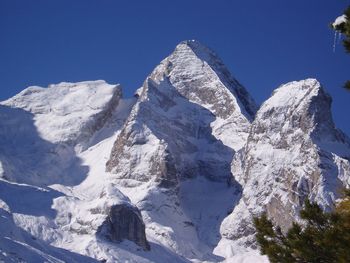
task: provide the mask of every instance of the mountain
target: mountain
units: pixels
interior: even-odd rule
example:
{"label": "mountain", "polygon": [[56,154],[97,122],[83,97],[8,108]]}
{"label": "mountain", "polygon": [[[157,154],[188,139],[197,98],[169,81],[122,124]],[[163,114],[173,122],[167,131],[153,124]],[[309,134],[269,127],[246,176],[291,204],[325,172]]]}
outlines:
{"label": "mountain", "polygon": [[118,175],[118,177],[143,181],[155,180],[165,185],[176,185],[177,180],[196,177],[200,175],[213,180],[227,180],[230,175],[229,163],[235,151],[241,148],[246,140],[249,127],[256,110],[256,105],[245,89],[232,77],[219,59],[213,52],[196,41],[187,41],[179,44],[171,55],[162,61],[146,79],[143,86],[139,91],[139,98],[112,150],[111,156],[107,164],[107,171]]}
{"label": "mountain", "polygon": [[[138,100],[132,110],[112,149],[107,165],[107,171],[112,173],[119,186],[124,185],[124,191],[142,212],[148,229],[147,235],[156,242],[187,258],[198,258],[202,260],[218,260],[211,252],[219,241],[219,224],[231,208],[241,192],[240,186],[232,180],[230,165],[236,150],[242,147],[248,135],[249,126],[257,108],[253,100],[244,88],[233,78],[215,53],[196,41],[186,41],[179,44],[173,53],[161,62],[146,79],[143,85],[138,91]],[[158,240],[160,235],[167,236],[164,240]],[[143,194],[134,196],[135,191]],[[202,196],[208,194],[208,199]]]}
{"label": "mountain", "polygon": [[247,245],[254,243],[252,221],[252,216],[256,216],[265,210],[271,219],[285,231],[291,227],[293,221],[299,220],[299,211],[306,197],[316,202],[325,210],[329,211],[334,205],[343,187],[349,187],[350,171],[350,140],[345,134],[335,128],[331,114],[331,99],[316,79],[308,79],[301,81],[288,83],[275,90],[270,98],[261,106],[251,127],[246,145],[235,157],[232,164],[233,177],[242,185],[243,191],[242,198],[229,217],[226,218],[221,227],[221,233],[225,238],[239,241]]}
{"label": "mountain", "polygon": [[0,103],[0,261],[11,262],[177,262],[268,262],[256,249],[251,218],[266,210],[272,220],[286,230],[292,222],[299,220],[298,213],[306,196],[317,202],[326,210],[332,209],[342,187],[350,187],[350,141],[347,136],[335,128],[330,111],[331,98],[316,80],[310,79],[286,84],[277,89],[259,109],[247,91],[229,72],[220,59],[214,52],[197,41],[191,40],[179,43],[173,52],[154,69],[131,99],[122,98],[122,86],[109,84],[103,81],[91,81],[51,85],[47,88],[29,87],[14,97]]}
{"label": "mountain", "polygon": [[[3,149],[0,153],[0,160],[2,168],[0,176],[9,180],[20,183],[28,183],[42,186],[57,183],[72,185],[81,181],[86,170],[74,153],[79,152],[87,148],[94,140],[93,135],[102,128],[111,117],[121,98],[121,87],[117,85],[110,85],[101,80],[96,82],[62,83],[58,85],[52,85],[47,88],[35,87],[30,87],[8,100],[1,103],[0,108],[1,117],[0,128],[0,143]],[[68,173],[74,173],[73,177]]]}
{"label": "mountain", "polygon": [[[96,243],[101,239],[102,243],[106,241],[119,242],[125,239],[130,240],[148,250],[149,246],[145,234],[145,228],[139,211],[126,196],[109,185],[108,181],[93,172],[101,167],[96,163],[103,163],[105,152],[109,153],[108,142],[113,141],[135,101],[134,99],[121,99],[121,87],[117,85],[110,85],[101,80],[76,83],[63,83],[46,88],[30,87],[9,100],[2,102],[0,108],[1,121],[0,126],[1,139],[0,158],[0,185],[1,191],[2,235],[0,240],[1,258],[7,262],[95,262],[99,259],[94,248],[95,257],[88,254],[89,241]],[[108,235],[104,234],[107,228],[109,230]],[[116,217],[125,221],[121,223]]]}

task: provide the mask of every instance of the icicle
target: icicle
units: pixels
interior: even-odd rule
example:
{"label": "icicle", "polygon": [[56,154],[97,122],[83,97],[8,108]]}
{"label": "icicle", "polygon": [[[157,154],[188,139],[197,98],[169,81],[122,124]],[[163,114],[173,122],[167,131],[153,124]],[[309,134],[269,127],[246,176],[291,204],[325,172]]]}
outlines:
{"label": "icicle", "polygon": [[340,32],[338,32],[338,39],[337,43],[339,44],[341,41],[342,33]]}
{"label": "icicle", "polygon": [[338,32],[339,31],[335,30],[334,40],[333,47],[333,52],[335,53],[336,46],[337,40],[338,35],[337,37]]}

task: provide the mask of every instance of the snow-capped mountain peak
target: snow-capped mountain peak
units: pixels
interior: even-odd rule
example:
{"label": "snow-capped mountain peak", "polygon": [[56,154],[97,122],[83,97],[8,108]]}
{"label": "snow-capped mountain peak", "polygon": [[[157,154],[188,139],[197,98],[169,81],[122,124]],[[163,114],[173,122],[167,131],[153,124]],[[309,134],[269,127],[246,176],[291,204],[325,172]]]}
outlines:
{"label": "snow-capped mountain peak", "polygon": [[[254,112],[256,107],[253,101],[243,87],[238,84],[231,76],[226,69],[218,73],[219,69],[224,67],[220,59],[211,51],[196,41],[186,41],[179,44],[173,53],[162,61],[147,78],[138,101],[134,107],[128,120],[116,142],[106,169],[123,178],[132,178],[144,181],[150,180],[150,175],[154,178],[175,181],[179,178],[188,178],[197,176],[198,174],[205,175],[209,178],[229,178],[231,173],[227,169],[234,150],[239,150],[245,142],[252,116],[247,112]],[[204,149],[207,153],[222,152],[217,157],[203,153]],[[206,169],[200,168],[205,163],[212,163],[213,167],[206,165]],[[243,101],[237,94],[243,95]],[[208,159],[215,157],[216,161]],[[222,176],[216,171],[221,171]],[[171,178],[167,177],[171,174]]]}
{"label": "snow-capped mountain peak", "polygon": [[298,213],[306,198],[319,203],[323,209],[328,210],[333,207],[343,187],[349,187],[350,169],[349,157],[350,153],[350,142],[346,135],[335,128],[331,114],[331,98],[324,90],[318,81],[313,78],[300,81],[296,81],[283,85],[274,91],[271,97],[260,108],[252,125],[246,145],[234,159],[232,169],[234,177],[241,183],[243,190],[242,198],[229,217],[225,219],[222,228],[223,236],[247,244],[254,244],[252,221],[252,216],[258,216],[262,211],[266,211],[269,217],[285,231],[289,228],[294,220],[299,220]]}

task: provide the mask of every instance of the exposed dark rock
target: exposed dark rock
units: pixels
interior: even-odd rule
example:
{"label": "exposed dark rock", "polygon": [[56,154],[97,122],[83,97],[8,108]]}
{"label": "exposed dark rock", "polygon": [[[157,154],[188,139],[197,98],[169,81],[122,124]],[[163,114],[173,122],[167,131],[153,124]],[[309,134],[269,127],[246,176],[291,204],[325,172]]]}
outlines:
{"label": "exposed dark rock", "polygon": [[150,250],[150,246],[146,238],[145,229],[145,225],[142,219],[141,213],[137,208],[132,206],[128,204],[117,204],[112,206],[109,210],[108,215],[106,219],[102,225],[98,228],[97,234],[108,239],[113,242],[117,242],[118,243],[126,239],[131,241],[135,243],[141,247],[145,250]]}

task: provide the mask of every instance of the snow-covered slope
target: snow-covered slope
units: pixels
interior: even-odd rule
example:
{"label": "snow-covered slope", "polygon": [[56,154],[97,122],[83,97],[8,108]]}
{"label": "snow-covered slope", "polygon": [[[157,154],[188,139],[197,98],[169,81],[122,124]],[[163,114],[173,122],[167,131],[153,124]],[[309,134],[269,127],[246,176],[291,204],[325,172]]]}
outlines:
{"label": "snow-covered slope", "polygon": [[[136,207],[132,205],[129,199],[103,179],[105,161],[110,152],[115,137],[130,111],[135,99],[121,100],[121,88],[117,85],[109,85],[102,81],[54,84],[48,88],[29,88],[1,104],[0,112],[1,116],[0,127],[1,138],[0,159],[1,166],[0,195],[1,205],[4,214],[2,226],[6,227],[7,231],[2,231],[0,246],[4,260],[10,262],[95,262],[101,258],[97,255],[102,249],[93,249],[93,255],[89,254],[88,245],[95,246],[100,242],[108,247],[108,241],[104,233],[105,229],[117,227],[119,220],[115,223],[116,216],[127,222],[135,214],[132,224],[136,226],[136,237],[132,235],[135,230],[125,231],[130,224],[119,224],[118,235],[110,230],[109,236],[112,242],[126,238],[146,247],[144,229],[144,224]],[[56,247],[67,247],[67,251]],[[102,174],[95,174],[100,169]]]}
{"label": "snow-covered slope", "polygon": [[121,89],[119,85],[110,85],[102,81],[90,81],[92,82],[68,83],[63,83],[56,85],[52,85],[47,88],[29,87],[14,97],[0,104],[0,114],[1,118],[0,127],[0,168],[0,176],[9,180],[24,183],[32,183],[36,185],[47,185],[55,183],[61,183],[67,185],[74,185],[82,181],[88,169],[82,165],[80,159],[74,154],[86,148],[95,140],[94,135],[112,116],[113,111],[118,105],[121,95]]}
{"label": "snow-covered slope", "polygon": [[121,97],[121,89],[119,85],[112,85],[108,84],[104,81],[87,81],[76,83],[62,83],[55,85],[51,85],[47,88],[35,87],[29,87],[17,95],[1,104],[13,108],[19,108],[31,113],[33,117],[34,124],[38,131],[40,137],[52,143],[59,143],[78,144],[84,149],[90,138],[96,131],[103,127],[108,118],[110,118]]}
{"label": "snow-covered slope", "polygon": [[335,128],[330,111],[331,98],[314,78],[301,81],[288,83],[275,90],[271,97],[260,108],[252,125],[246,146],[235,157],[232,168],[233,174],[243,187],[243,194],[239,204],[235,208],[230,216],[226,218],[221,227],[221,233],[226,239],[238,240],[243,244],[252,244],[254,231],[251,222],[251,217],[257,215],[263,211],[267,211],[268,216],[284,230],[288,229],[294,220],[298,220],[298,213],[306,197],[318,203],[326,210],[332,208],[341,191],[342,187],[350,187],[350,141],[343,133]]}

